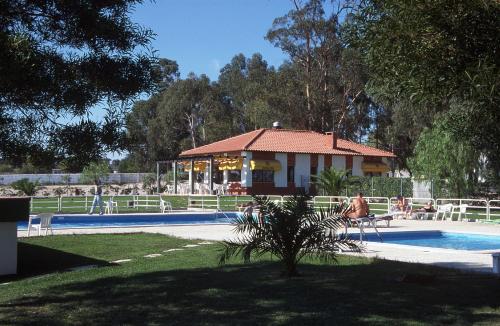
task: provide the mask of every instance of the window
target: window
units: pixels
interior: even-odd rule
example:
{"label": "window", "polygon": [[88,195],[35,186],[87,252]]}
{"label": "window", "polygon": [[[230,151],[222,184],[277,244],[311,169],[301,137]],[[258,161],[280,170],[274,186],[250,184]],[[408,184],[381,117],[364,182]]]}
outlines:
{"label": "window", "polygon": [[274,171],[270,170],[253,170],[252,173],[252,181],[255,182],[274,182]]}
{"label": "window", "polygon": [[287,180],[289,183],[293,183],[294,181],[294,166],[288,166],[287,176]]}
{"label": "window", "polygon": [[241,180],[241,171],[239,170],[229,170],[228,177],[228,182],[240,182]]}
{"label": "window", "polygon": [[312,176],[317,175],[317,167],[312,167],[311,165],[310,171],[310,175]]}

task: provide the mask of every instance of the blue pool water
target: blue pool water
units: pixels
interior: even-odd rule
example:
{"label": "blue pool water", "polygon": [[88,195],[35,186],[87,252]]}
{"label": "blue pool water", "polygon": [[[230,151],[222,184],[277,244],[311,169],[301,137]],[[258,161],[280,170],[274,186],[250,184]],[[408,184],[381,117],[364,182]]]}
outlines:
{"label": "blue pool water", "polygon": [[[482,235],[474,234],[458,233],[435,231],[414,231],[410,232],[391,232],[381,233],[384,243],[429,247],[453,249],[466,250],[487,250],[500,249],[500,236]],[[380,240],[376,234],[369,233],[365,239],[366,241],[380,242]],[[351,235],[353,239],[359,239],[359,235]]]}
{"label": "blue pool water", "polygon": [[[124,214],[108,215],[55,215],[52,221],[52,226],[54,229],[61,228],[77,228],[100,227],[112,227],[127,226],[150,225],[179,224],[211,224],[230,223],[236,218],[238,213],[232,212],[223,213],[203,213],[181,214],[159,214],[129,215]],[[27,229],[28,222],[18,222],[18,229],[23,230]]]}

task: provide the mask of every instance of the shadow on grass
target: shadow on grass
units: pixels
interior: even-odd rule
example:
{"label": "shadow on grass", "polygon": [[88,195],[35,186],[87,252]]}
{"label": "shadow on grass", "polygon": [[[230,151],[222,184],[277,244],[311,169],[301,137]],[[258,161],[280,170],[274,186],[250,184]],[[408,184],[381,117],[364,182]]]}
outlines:
{"label": "shadow on grass", "polygon": [[37,245],[20,242],[18,242],[18,271],[17,275],[5,276],[0,277],[0,282],[19,280],[24,278],[66,270],[70,268],[89,265],[105,266],[110,265],[107,261],[100,260],[59,250]]}
{"label": "shadow on grass", "polygon": [[277,277],[282,267],[276,263],[259,263],[248,265],[231,265],[223,268],[162,271],[129,275],[125,277],[107,277],[96,280],[51,287],[37,296],[27,296],[0,306],[0,314],[6,324],[30,325],[34,315],[38,323],[59,324],[134,324],[228,325],[239,324],[295,324],[300,325],[363,324],[376,325],[421,323],[426,324],[468,324],[478,322],[493,324],[500,322],[499,297],[500,285],[497,279],[481,275],[462,274],[431,267],[425,267],[417,273],[428,275],[424,282],[410,277],[405,280],[402,276],[415,271],[415,265],[375,260],[372,264],[339,266],[323,265],[301,265],[302,277],[287,279]]}

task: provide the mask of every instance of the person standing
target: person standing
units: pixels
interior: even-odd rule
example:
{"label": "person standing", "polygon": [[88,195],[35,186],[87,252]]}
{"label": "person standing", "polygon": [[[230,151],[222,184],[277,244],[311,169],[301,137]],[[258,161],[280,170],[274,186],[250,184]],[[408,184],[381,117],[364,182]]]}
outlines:
{"label": "person standing", "polygon": [[89,214],[92,215],[97,205],[99,205],[99,209],[100,209],[99,215],[103,215],[104,213],[102,197],[102,187],[99,181],[96,181],[94,190],[94,198],[92,204],[91,210],[90,210]]}

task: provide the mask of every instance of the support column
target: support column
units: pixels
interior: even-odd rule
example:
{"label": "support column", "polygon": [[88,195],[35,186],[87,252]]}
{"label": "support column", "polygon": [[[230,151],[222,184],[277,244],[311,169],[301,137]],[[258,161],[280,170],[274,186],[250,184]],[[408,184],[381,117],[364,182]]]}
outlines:
{"label": "support column", "polygon": [[156,170],[157,174],[156,172],[157,180],[157,193],[160,194],[160,174],[159,167],[160,163],[158,162],[156,162]]}
{"label": "support column", "polygon": [[177,161],[174,161],[173,164],[173,176],[174,190],[174,194],[175,194],[179,193],[177,191]]}
{"label": "support column", "polygon": [[191,159],[190,162],[189,183],[190,185],[190,194],[194,194],[194,185],[195,181],[194,172],[194,160]]}
{"label": "support column", "polygon": [[208,179],[209,185],[209,189],[211,196],[213,193],[213,165],[214,161],[213,157],[210,157],[208,167],[208,173],[209,181]]}

